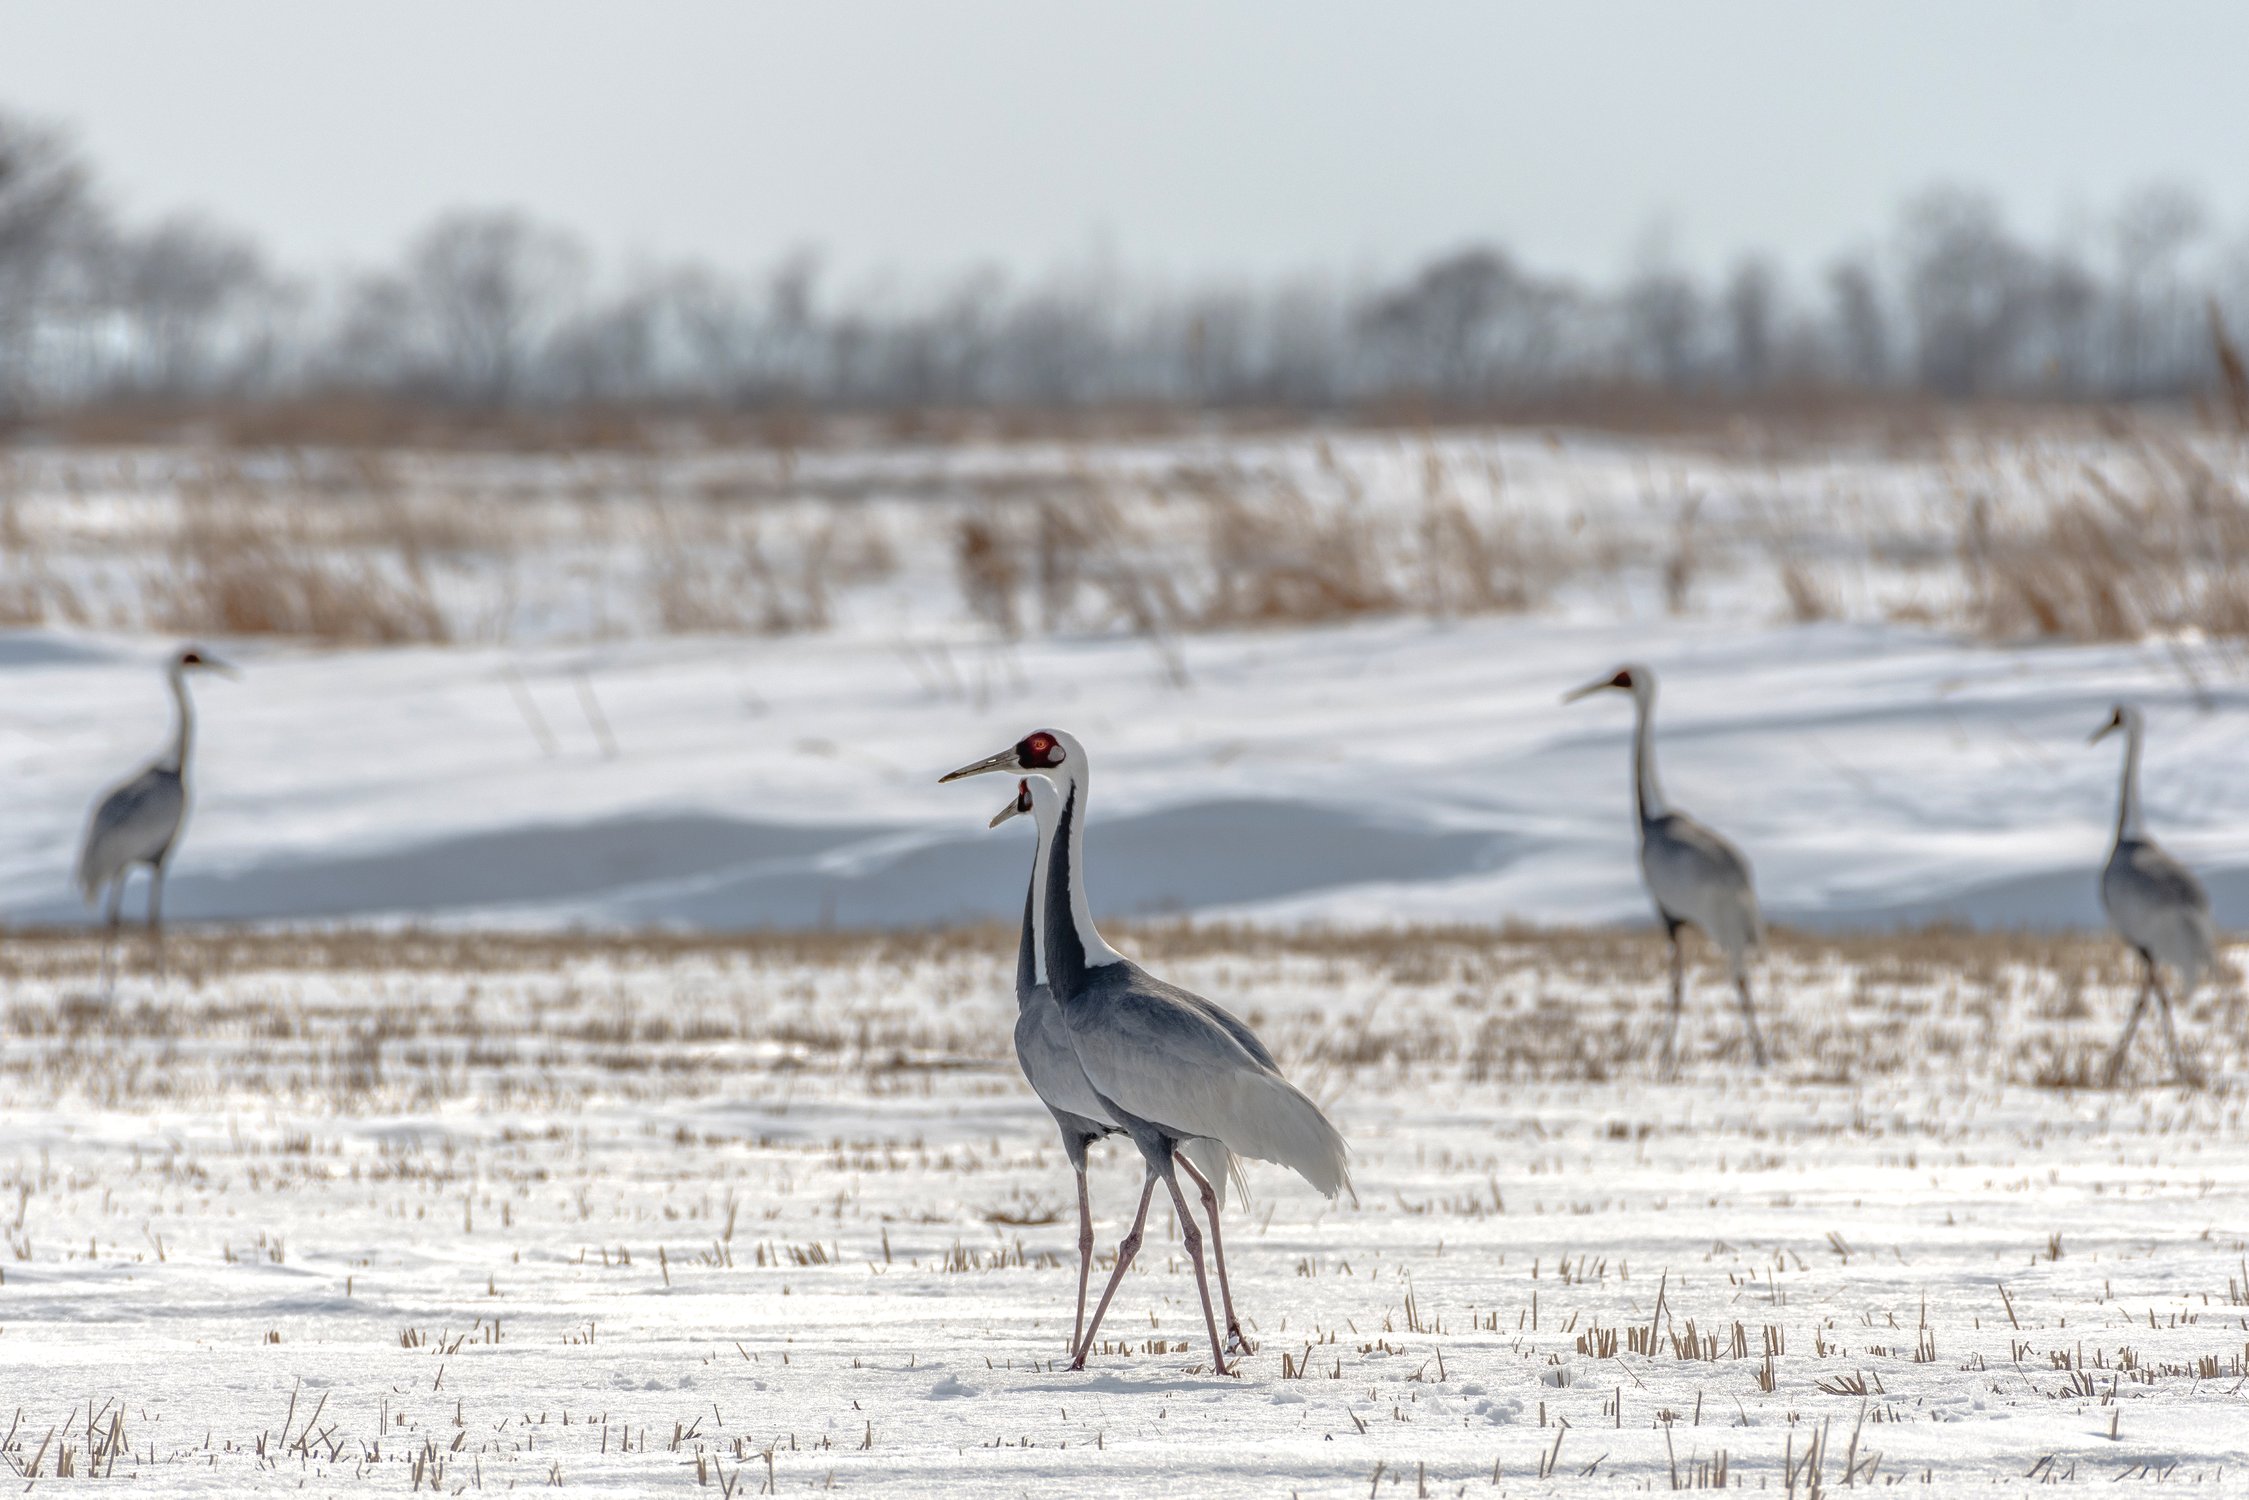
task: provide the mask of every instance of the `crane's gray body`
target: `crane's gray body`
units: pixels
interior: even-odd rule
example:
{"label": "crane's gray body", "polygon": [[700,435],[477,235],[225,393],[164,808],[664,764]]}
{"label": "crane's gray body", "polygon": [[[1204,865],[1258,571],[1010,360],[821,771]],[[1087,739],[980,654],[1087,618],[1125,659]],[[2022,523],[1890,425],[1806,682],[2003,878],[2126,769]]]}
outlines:
{"label": "crane's gray body", "polygon": [[2181,1001],[2191,995],[2215,959],[2216,935],[2208,893],[2197,877],[2150,838],[2120,839],[2114,846],[2100,878],[2101,901],[2114,929],[2135,950],[2176,970],[2181,978]]}
{"label": "crane's gray body", "polygon": [[1645,883],[1660,917],[1669,925],[1692,925],[1705,933],[1726,955],[1738,973],[1748,953],[1762,942],[1762,925],[1748,860],[1727,839],[1682,812],[1666,812],[1656,816],[1641,815],[1640,863]]}
{"label": "crane's gray body", "polygon": [[[1086,1076],[1061,1009],[1043,975],[1037,915],[1053,823],[1052,791],[1041,784],[1038,842],[1020,937],[1015,982],[1019,1011],[1012,1036],[1022,1074],[1054,1118],[1072,1168],[1083,1174],[1089,1144],[1123,1130]],[[1229,1151],[1217,1140],[1188,1139],[1179,1146],[1213,1185],[1220,1207],[1224,1205],[1230,1180],[1238,1170]]]}
{"label": "crane's gray body", "polygon": [[1055,1119],[1069,1163],[1081,1174],[1085,1169],[1087,1147],[1094,1141],[1120,1131],[1106,1113],[1071,1048],[1069,1035],[1049,986],[1035,979],[1036,934],[1028,896],[1015,984],[1020,1010],[1012,1033],[1016,1054],[1024,1077]]}
{"label": "crane's gray body", "polygon": [[159,763],[105,794],[91,815],[78,862],[76,882],[89,902],[138,865],[163,866],[184,828],[189,799],[184,774],[178,767]]}
{"label": "crane's gray body", "polygon": [[1107,947],[1090,928],[1074,866],[1081,847],[1077,785],[1066,786],[1049,860],[1043,933],[1046,972],[1075,1054],[1104,1111],[1148,1150],[1162,1150],[1200,1138],[1218,1140],[1234,1153],[1291,1167],[1327,1197],[1348,1187],[1347,1150],[1340,1135],[1312,1101],[1282,1076],[1269,1049],[1237,1018],[1201,996],[1157,978]]}
{"label": "crane's gray body", "polygon": [[2216,961],[2216,933],[2208,892],[2191,870],[2167,853],[2146,833],[2141,812],[2138,774],[2144,734],[2144,720],[2137,709],[2119,704],[2095,740],[2118,728],[2126,733],[2115,838],[2100,880],[2101,900],[2113,929],[2142,958],[2143,985],[2105,1071],[2109,1083],[2118,1078],[2151,997],[2157,1002],[2173,1074],[2186,1079],[2193,1076],[2179,1047],[2173,1015],[2173,998],[2162,982],[2159,966],[2167,965],[2179,974],[2179,1003],[2187,1001]]}

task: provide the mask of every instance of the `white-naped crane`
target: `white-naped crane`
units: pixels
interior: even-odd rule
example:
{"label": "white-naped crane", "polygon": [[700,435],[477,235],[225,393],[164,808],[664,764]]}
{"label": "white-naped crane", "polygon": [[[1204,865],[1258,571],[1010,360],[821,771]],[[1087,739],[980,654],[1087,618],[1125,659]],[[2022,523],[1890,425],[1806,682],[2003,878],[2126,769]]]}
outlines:
{"label": "white-naped crane", "polygon": [[2143,714],[2135,707],[2119,704],[2088,743],[2097,743],[2113,732],[2123,731],[2125,744],[2114,845],[2101,877],[2101,898],[2112,927],[2142,961],[2143,985],[2106,1068],[2105,1081],[2112,1086],[2121,1072],[2135,1034],[2152,997],[2158,1007],[2169,1058],[2175,1077],[2192,1080],[2176,1037],[2172,1001],[2162,982],[2160,966],[2167,963],[2180,974],[2179,1004],[2189,1001],[2203,974],[2215,965],[2215,934],[2209,895],[2194,873],[2162,849],[2145,831],[2139,792],[2139,770],[2144,732]]}
{"label": "white-naped crane", "polygon": [[193,744],[194,713],[186,679],[190,672],[215,671],[233,677],[235,669],[193,647],[180,651],[167,667],[167,680],[176,705],[175,730],[171,747],[140,773],[106,793],[92,810],[79,855],[75,879],[89,905],[107,888],[109,895],[102,960],[102,986],[108,987],[113,944],[121,921],[124,887],[134,866],[145,865],[151,870],[146,921],[162,964],[161,890],[169,859],[176,848],[189,809],[188,764]]}
{"label": "white-naped crane", "polygon": [[[1180,1145],[1199,1138],[1219,1141],[1235,1155],[1289,1166],[1330,1199],[1349,1187],[1348,1147],[1316,1103],[1284,1078],[1271,1053],[1245,1025],[1213,1003],[1149,974],[1105,942],[1094,925],[1083,879],[1083,831],[1090,784],[1089,758],[1079,741],[1060,730],[1038,730],[997,754],[947,774],[946,781],[993,771],[1047,778],[1060,796],[1042,896],[1041,940],[1047,979],[1080,1064],[1105,1110],[1142,1152],[1146,1176],[1136,1218],[1119,1246],[1116,1266],[1071,1363],[1082,1369],[1108,1307],[1141,1244],[1153,1192],[1160,1181],[1172,1196],[1201,1296],[1216,1372],[1230,1373],[1219,1336],[1197,1229],[1175,1172]],[[1191,1165],[1207,1209],[1214,1209],[1215,1191]]]}
{"label": "white-naped crane", "polygon": [[[1023,1075],[1053,1117],[1076,1179],[1080,1260],[1075,1319],[1069,1350],[1074,1358],[1083,1338],[1088,1287],[1095,1240],[1087,1179],[1087,1149],[1095,1141],[1122,1132],[1095,1091],[1078,1060],[1059,1006],[1046,979],[1039,932],[1041,890],[1060,803],[1050,782],[1026,778],[1018,782],[1017,794],[988,824],[994,828],[1020,814],[1033,817],[1037,834],[1018,953],[1015,983],[1019,1012],[1012,1036]],[[1211,1221],[1214,1251],[1222,1244],[1216,1220],[1225,1203],[1229,1176],[1238,1170],[1225,1146],[1207,1138],[1183,1142],[1178,1151],[1199,1188],[1208,1189],[1203,1202]],[[1219,1255],[1216,1268],[1229,1329],[1229,1346],[1249,1350],[1234,1313],[1223,1258]]]}
{"label": "white-naped crane", "polygon": [[1709,827],[1667,805],[1657,777],[1651,736],[1656,679],[1645,665],[1628,664],[1565,695],[1565,704],[1608,689],[1631,693],[1636,716],[1633,764],[1636,813],[1640,832],[1639,858],[1644,882],[1667,932],[1671,948],[1670,1011],[1663,1042],[1663,1065],[1667,1072],[1675,1065],[1677,1033],[1684,1003],[1684,959],[1680,930],[1690,925],[1702,931],[1727,957],[1755,1062],[1761,1068],[1768,1062],[1748,982],[1748,960],[1764,936],[1749,863],[1736,847]]}

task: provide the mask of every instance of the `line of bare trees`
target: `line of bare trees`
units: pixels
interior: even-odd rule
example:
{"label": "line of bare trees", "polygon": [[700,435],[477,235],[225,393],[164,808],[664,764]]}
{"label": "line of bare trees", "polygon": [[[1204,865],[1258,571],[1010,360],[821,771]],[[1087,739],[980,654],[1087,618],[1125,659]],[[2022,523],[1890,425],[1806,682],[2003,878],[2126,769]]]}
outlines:
{"label": "line of bare trees", "polygon": [[1719,396],[1801,389],[2052,400],[2178,398],[2222,383],[2213,325],[2249,326],[2249,239],[2227,241],[2191,192],[2160,185],[2135,192],[2071,243],[2037,243],[2014,229],[1987,194],[1937,187],[1908,202],[1880,243],[1837,259],[1816,279],[1792,278],[1754,253],[1714,280],[1691,272],[1653,240],[1621,283],[1602,287],[1536,271],[1492,244],[1449,251],[1395,280],[1356,283],[1313,275],[1273,282],[1164,287],[1096,267],[1026,282],[981,269],[913,294],[840,292],[809,253],[753,275],[683,264],[605,278],[571,234],[504,209],[449,212],[414,237],[393,266],[323,285],[277,267],[251,239],[198,216],[134,226],[110,212],[93,170],[64,133],[0,112],[0,418],[146,398],[264,400],[346,392],[482,410],[599,404],[717,408],[1081,407],[1139,402],[1335,410],[1399,399],[1488,407],[1609,389]]}

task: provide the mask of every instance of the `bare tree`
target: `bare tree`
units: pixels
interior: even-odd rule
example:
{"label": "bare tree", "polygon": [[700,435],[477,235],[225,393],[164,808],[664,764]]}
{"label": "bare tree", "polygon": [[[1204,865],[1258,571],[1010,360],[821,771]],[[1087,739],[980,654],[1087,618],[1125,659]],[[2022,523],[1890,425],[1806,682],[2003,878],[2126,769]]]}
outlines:
{"label": "bare tree", "polygon": [[623,402],[661,398],[667,393],[663,344],[664,285],[658,280],[631,288],[618,297],[586,309],[555,330],[545,354],[546,376],[541,383],[560,399],[575,402]]}
{"label": "bare tree", "polygon": [[2137,189],[2120,205],[2111,228],[2115,260],[2113,381],[2124,394],[2150,394],[2181,378],[2200,346],[2195,311],[2200,298],[2185,294],[2179,283],[2179,263],[2186,250],[2207,231],[2208,215],[2198,196],[2183,186],[2159,183]]}
{"label": "bare tree", "polygon": [[480,404],[503,405],[518,399],[543,343],[568,316],[585,274],[586,257],[575,239],[513,211],[457,211],[444,216],[419,235],[408,251],[405,285],[425,326],[437,367],[431,372],[448,394]]}
{"label": "bare tree", "polygon": [[1123,275],[1107,250],[1027,284],[987,267],[931,283],[880,277],[832,288],[817,255],[800,251],[759,275],[680,265],[640,273],[614,291],[590,295],[587,257],[572,237],[514,212],[454,212],[431,224],[392,266],[315,296],[271,268],[251,242],[191,216],[119,233],[101,211],[88,167],[62,135],[0,111],[0,416],[120,390],[403,391],[468,406],[551,400],[857,408],[1162,401],[1214,405],[1267,401],[1309,411],[1418,393],[1462,401],[1563,394],[1621,375],[1684,391],[1711,379],[1749,393],[1812,378],[1953,397],[2165,397],[2214,388],[2211,319],[2249,327],[2249,245],[2214,248],[2209,214],[2191,191],[2159,183],[2120,200],[2095,243],[2019,239],[1988,195],[1941,187],[1910,201],[1899,217],[1894,255],[1855,254],[1829,265],[1813,299],[1800,302],[1769,260],[1747,253],[1712,287],[1681,265],[1661,223],[1644,236],[1623,282],[1589,290],[1530,270],[1499,245],[1475,244],[1432,258],[1396,280],[1160,283]]}
{"label": "bare tree", "polygon": [[98,262],[104,226],[93,196],[88,169],[63,134],[0,111],[0,416],[25,409],[37,392],[40,377],[35,365],[40,337],[47,324],[63,315],[66,302],[87,299],[85,270]]}
{"label": "bare tree", "polygon": [[1728,281],[1723,302],[1731,341],[1731,358],[1736,382],[1749,389],[1763,388],[1773,376],[1781,293],[1779,275],[1770,261],[1755,255],[1739,260]]}
{"label": "bare tree", "polygon": [[1645,376],[1675,390],[1687,386],[1697,371],[1703,311],[1703,297],[1690,276],[1674,260],[1669,227],[1659,222],[1644,234],[1636,257],[1637,268],[1622,291],[1621,310],[1628,343],[1628,357]]}
{"label": "bare tree", "polygon": [[[183,215],[121,239],[113,256],[114,298],[140,358],[135,384],[169,394],[185,393],[219,377],[229,335],[228,321],[247,314],[272,288],[272,280],[255,244],[199,218]],[[255,342],[256,328],[247,326],[231,330],[239,353]]]}
{"label": "bare tree", "polygon": [[1873,268],[1862,256],[1837,261],[1828,269],[1827,280],[1837,358],[1843,379],[1866,388],[1878,388],[1891,382],[1892,364],[1887,315],[1882,300],[1879,281]]}
{"label": "bare tree", "polygon": [[2008,232],[1995,201],[1984,193],[1938,187],[1910,202],[1904,216],[1906,297],[1913,321],[1916,367],[1923,386],[1937,394],[1956,397],[1985,394],[1999,389],[2010,372],[2036,307],[2037,293],[2034,259]]}

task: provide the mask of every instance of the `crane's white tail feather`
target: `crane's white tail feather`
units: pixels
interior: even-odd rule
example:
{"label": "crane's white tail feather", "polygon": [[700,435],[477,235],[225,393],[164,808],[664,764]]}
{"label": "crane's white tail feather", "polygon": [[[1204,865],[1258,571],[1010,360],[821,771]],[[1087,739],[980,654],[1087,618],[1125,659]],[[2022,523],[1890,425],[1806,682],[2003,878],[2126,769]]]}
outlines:
{"label": "crane's white tail feather", "polygon": [[1249,1195],[1240,1160],[1220,1142],[1209,1138],[1192,1138],[1181,1143],[1178,1149],[1212,1185],[1220,1209],[1227,1205],[1230,1181],[1244,1204],[1248,1203]]}
{"label": "crane's white tail feather", "polygon": [[1279,1075],[1260,1070],[1236,1075],[1232,1115],[1225,1133],[1227,1144],[1236,1154],[1283,1165],[1303,1176],[1322,1195],[1330,1198],[1350,1189],[1347,1143],[1317,1105],[1304,1093]]}

